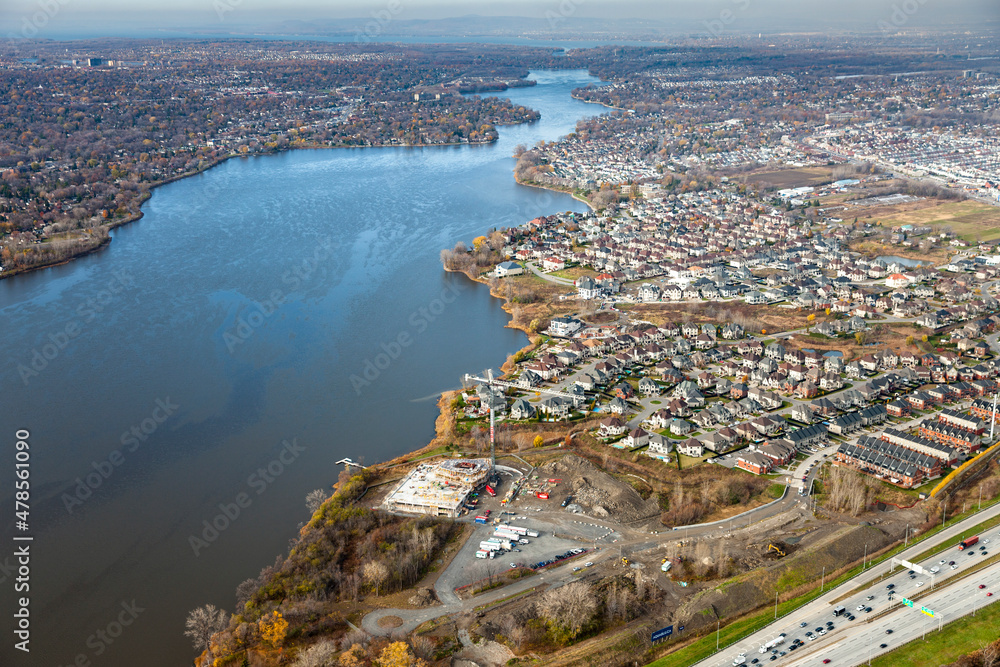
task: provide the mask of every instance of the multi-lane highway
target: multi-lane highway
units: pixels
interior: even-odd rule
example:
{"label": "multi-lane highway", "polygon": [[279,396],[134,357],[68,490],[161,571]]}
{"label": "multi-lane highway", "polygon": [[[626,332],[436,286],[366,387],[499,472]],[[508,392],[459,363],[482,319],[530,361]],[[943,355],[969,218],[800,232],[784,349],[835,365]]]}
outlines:
{"label": "multi-lane highway", "polygon": [[[732,664],[739,654],[745,654],[747,664],[775,666],[825,664],[847,666],[867,662],[868,639],[872,640],[873,655],[889,650],[917,636],[925,630],[937,629],[938,617],[931,618],[918,610],[921,605],[933,610],[946,623],[994,600],[1000,593],[1000,563],[949,585],[949,581],[995,553],[1000,553],[1000,529],[994,528],[981,535],[981,542],[965,553],[955,546],[962,537],[967,537],[972,526],[1000,513],[1000,505],[995,505],[902,552],[899,558],[911,560],[936,545],[940,545],[940,554],[915,563],[928,571],[935,566],[939,571],[932,577],[897,569],[890,575],[888,562],[876,566],[740,642],[696,664],[700,667],[719,667]],[[786,636],[774,661],[770,652],[758,653],[761,646],[783,632]],[[903,606],[900,600],[934,589],[919,600],[916,609]],[[833,616],[833,609],[843,605],[856,620]],[[805,643],[791,652],[787,648],[797,637]],[[889,602],[886,585],[894,584],[895,598]],[[863,590],[840,600],[846,594],[863,586]],[[810,640],[805,632],[820,636]],[[979,595],[979,584],[987,586]],[[894,630],[889,636],[884,633],[886,629]]]}
{"label": "multi-lane highway", "polygon": [[[913,609],[899,604],[900,595],[896,596],[893,611],[868,623],[849,622],[843,632],[832,632],[822,639],[808,644],[769,664],[783,664],[791,666],[828,664],[832,666],[852,666],[866,663],[872,658],[928,633],[935,632],[944,624],[1000,599],[1000,562],[981,571],[938,589],[915,602]],[[934,618],[918,610],[921,606],[934,611]],[[885,594],[877,594],[884,602]]]}

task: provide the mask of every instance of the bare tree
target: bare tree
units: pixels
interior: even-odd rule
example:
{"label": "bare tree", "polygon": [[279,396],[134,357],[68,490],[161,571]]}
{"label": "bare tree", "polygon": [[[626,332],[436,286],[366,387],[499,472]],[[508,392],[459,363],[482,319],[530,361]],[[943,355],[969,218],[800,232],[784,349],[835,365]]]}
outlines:
{"label": "bare tree", "polygon": [[245,607],[246,603],[250,601],[260,585],[259,579],[249,578],[240,583],[236,590],[237,613]]}
{"label": "bare tree", "polygon": [[502,633],[514,647],[519,649],[525,638],[526,634],[523,621],[513,614],[508,614],[503,616],[500,622],[500,628]]}
{"label": "bare tree", "polygon": [[994,667],[999,657],[1000,659],[1000,641],[995,641],[991,642],[985,641],[980,641],[980,655],[982,662],[982,667]]}
{"label": "bare tree", "polygon": [[336,663],[335,656],[338,652],[336,642],[329,640],[323,640],[308,649],[293,663],[293,667],[333,667]]}
{"label": "bare tree", "polygon": [[389,576],[389,570],[381,561],[370,561],[363,566],[363,576],[366,581],[375,588],[375,595],[378,596],[379,592],[379,588]]}
{"label": "bare tree", "polygon": [[348,631],[341,640],[341,647],[343,651],[346,651],[355,645],[366,647],[371,638],[364,630],[355,627]]}
{"label": "bare tree", "polygon": [[414,654],[419,658],[426,660],[431,659],[436,648],[436,644],[434,640],[423,635],[415,635],[410,639],[410,644],[413,649]]}
{"label": "bare tree", "polygon": [[830,506],[835,510],[848,512],[855,516],[859,515],[867,506],[871,490],[866,480],[859,473],[835,466],[830,469],[828,477]]}
{"label": "bare tree", "polygon": [[577,635],[592,619],[597,608],[597,600],[590,587],[586,582],[578,581],[564,586],[546,591],[541,597],[538,603],[538,608],[541,615],[569,630],[573,636]]}
{"label": "bare tree", "polygon": [[329,495],[323,489],[317,489],[307,493],[305,500],[306,506],[310,513],[312,514],[319,510]]}
{"label": "bare tree", "polygon": [[225,611],[218,609],[213,605],[209,604],[192,610],[188,615],[185,624],[186,629],[184,635],[190,637],[195,649],[201,651],[209,648],[212,635],[225,629],[228,624],[228,617]]}

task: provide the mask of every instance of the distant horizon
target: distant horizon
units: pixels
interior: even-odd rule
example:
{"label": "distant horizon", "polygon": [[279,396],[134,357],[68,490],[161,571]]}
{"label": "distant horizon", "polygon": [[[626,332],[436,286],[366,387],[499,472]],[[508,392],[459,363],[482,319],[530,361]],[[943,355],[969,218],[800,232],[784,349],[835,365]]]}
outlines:
{"label": "distant horizon", "polygon": [[304,39],[365,31],[371,41],[386,41],[389,36],[430,36],[466,39],[474,35],[504,36],[521,40],[547,38],[591,40],[602,34],[602,41],[641,41],[695,33],[712,37],[786,33],[882,33],[968,29],[976,37],[1000,28],[1000,8],[994,0],[849,0],[836,4],[782,0],[668,0],[657,3],[638,1],[616,3],[573,0],[482,2],[473,6],[437,0],[381,0],[377,2],[343,2],[318,7],[316,0],[295,0],[279,8],[273,0],[150,0],[138,11],[130,0],[8,0],[0,11],[0,35],[9,38],[87,39],[103,37],[142,38],[205,34],[239,37],[277,35],[299,36]]}

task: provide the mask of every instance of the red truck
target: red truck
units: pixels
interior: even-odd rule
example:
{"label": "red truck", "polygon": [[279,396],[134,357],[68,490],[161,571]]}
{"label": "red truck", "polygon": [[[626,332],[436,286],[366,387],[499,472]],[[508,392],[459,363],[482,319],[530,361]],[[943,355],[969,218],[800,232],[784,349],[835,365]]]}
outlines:
{"label": "red truck", "polygon": [[958,550],[964,550],[977,544],[979,540],[979,536],[973,536],[961,541],[958,546]]}
{"label": "red truck", "polygon": [[490,485],[486,485],[485,488],[486,492],[491,496],[496,496],[496,492],[495,491]]}

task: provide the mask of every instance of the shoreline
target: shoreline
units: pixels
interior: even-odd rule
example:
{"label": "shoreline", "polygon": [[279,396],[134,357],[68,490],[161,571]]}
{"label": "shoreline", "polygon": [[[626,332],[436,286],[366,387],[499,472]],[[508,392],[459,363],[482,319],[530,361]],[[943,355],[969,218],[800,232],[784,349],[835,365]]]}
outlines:
{"label": "shoreline", "polygon": [[[142,207],[152,196],[156,189],[177,181],[205,173],[233,158],[248,158],[282,154],[299,150],[365,149],[376,148],[424,148],[462,146],[489,146],[500,140],[498,136],[490,141],[472,142],[455,142],[435,144],[373,144],[353,146],[347,145],[326,146],[320,145],[292,146],[280,150],[251,154],[232,153],[215,158],[204,168],[181,174],[177,174],[151,185],[143,193],[138,202],[138,210],[121,219],[100,226],[108,232],[108,238],[97,245],[57,260],[11,270],[0,273],[1,280],[67,264],[75,260],[97,252],[109,246],[112,240],[110,232],[119,227],[141,220],[145,216]],[[524,123],[511,123],[509,124],[496,124],[497,127],[510,126]],[[524,121],[528,123],[535,121]]]}
{"label": "shoreline", "polygon": [[558,192],[564,194],[568,194],[574,199],[588,206],[591,212],[597,211],[593,205],[585,199],[577,195],[574,191],[532,181],[524,181],[515,175],[514,179],[517,184],[527,187],[532,187],[553,192]]}

